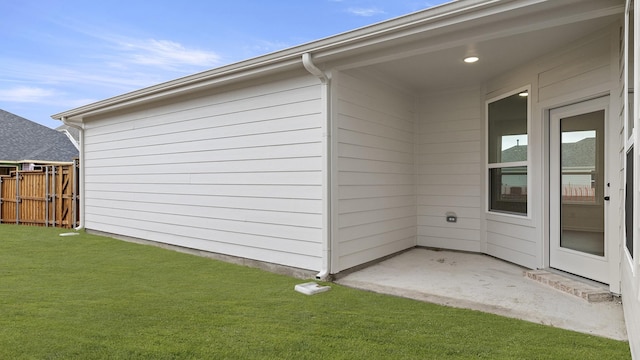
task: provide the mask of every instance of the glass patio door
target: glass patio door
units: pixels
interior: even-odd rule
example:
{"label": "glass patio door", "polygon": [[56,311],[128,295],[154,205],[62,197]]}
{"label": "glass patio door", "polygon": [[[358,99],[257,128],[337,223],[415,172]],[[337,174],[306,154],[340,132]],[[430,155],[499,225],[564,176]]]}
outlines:
{"label": "glass patio door", "polygon": [[605,129],[608,98],[601,98],[552,110],[550,116],[550,252],[550,263],[551,267],[605,283],[609,283],[608,268],[607,239],[605,235],[606,205],[609,199],[605,159]]}

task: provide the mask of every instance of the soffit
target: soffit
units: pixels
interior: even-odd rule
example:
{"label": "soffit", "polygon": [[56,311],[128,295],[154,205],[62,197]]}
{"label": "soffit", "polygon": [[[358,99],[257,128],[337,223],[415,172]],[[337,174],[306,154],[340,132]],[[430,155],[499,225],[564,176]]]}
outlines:
{"label": "soffit", "polygon": [[[446,88],[453,88],[481,84],[510,70],[532,62],[551,52],[568,47],[573,43],[591,34],[608,31],[610,25],[619,21],[619,15],[612,15],[570,24],[482,40],[474,39],[467,42],[458,42],[450,46],[419,54],[363,66],[358,68],[381,74],[398,82],[409,89],[416,91],[430,91]],[[462,59],[468,55],[477,55],[481,59],[476,64],[465,64]]]}
{"label": "soffit", "polygon": [[[436,22],[405,29],[366,46],[354,46],[350,49],[343,49],[339,57],[329,52],[317,51],[313,57],[323,68],[342,70],[359,69],[386,75],[405,85],[410,90],[423,91],[472,85],[476,85],[558,49],[565,47],[580,39],[599,31],[608,32],[612,24],[621,22],[625,2],[621,0],[556,0],[550,1],[529,1],[497,2],[480,10],[464,15],[458,21],[449,23]],[[482,60],[472,65],[465,64],[461,61],[467,55],[477,55]]]}

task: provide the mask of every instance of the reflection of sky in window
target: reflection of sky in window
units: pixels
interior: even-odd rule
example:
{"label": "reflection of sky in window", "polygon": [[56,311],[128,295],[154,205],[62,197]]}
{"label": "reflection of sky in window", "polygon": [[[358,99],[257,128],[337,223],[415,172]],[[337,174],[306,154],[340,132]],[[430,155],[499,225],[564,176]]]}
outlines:
{"label": "reflection of sky in window", "polygon": [[506,135],[502,136],[502,144],[501,151],[503,151],[511,148],[517,145],[527,145],[527,137],[526,133],[521,135]]}
{"label": "reflection of sky in window", "polygon": [[562,143],[574,143],[582,140],[588,138],[595,138],[596,136],[596,131],[594,130],[591,130],[587,131],[579,131],[563,132],[562,135]]}

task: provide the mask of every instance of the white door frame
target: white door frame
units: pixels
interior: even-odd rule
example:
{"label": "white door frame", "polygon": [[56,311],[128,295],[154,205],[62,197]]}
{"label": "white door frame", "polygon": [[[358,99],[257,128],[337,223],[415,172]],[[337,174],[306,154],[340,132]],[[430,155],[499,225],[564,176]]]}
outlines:
{"label": "white door frame", "polygon": [[595,256],[559,247],[560,219],[560,187],[553,184],[558,184],[560,174],[559,143],[559,129],[552,129],[558,119],[601,110],[605,111],[604,122],[605,140],[604,157],[605,163],[604,196],[611,196],[615,188],[606,185],[612,181],[612,173],[615,169],[612,163],[612,154],[617,148],[612,145],[616,142],[612,136],[611,115],[609,110],[610,102],[609,96],[578,102],[560,107],[554,108],[549,111],[549,129],[550,133],[549,152],[549,253],[547,262],[550,266],[554,266],[562,270],[567,270],[582,276],[610,284],[618,277],[611,273],[610,261],[615,261],[617,257],[612,252],[619,247],[619,238],[611,228],[610,216],[614,214],[611,201],[604,201],[605,251],[605,257]]}

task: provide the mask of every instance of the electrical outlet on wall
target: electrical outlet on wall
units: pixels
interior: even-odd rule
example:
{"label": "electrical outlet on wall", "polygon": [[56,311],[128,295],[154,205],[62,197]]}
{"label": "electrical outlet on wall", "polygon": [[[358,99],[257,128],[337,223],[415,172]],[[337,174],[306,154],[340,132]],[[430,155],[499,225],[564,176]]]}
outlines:
{"label": "electrical outlet on wall", "polygon": [[446,221],[450,223],[456,223],[457,221],[457,215],[453,212],[447,212],[446,215]]}

